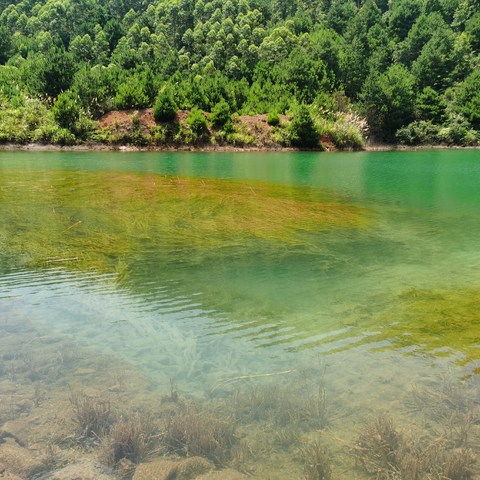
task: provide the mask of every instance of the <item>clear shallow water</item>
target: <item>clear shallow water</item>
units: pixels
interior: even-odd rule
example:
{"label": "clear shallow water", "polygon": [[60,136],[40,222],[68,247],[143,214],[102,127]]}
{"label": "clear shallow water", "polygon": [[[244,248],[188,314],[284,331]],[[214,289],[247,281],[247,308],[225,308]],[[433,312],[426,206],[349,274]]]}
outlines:
{"label": "clear shallow water", "polygon": [[154,390],[167,391],[172,381],[185,393],[198,397],[220,394],[243,380],[280,378],[288,383],[288,372],[310,369],[312,384],[324,370],[327,393],[335,398],[334,417],[356,419],[376,409],[396,411],[412,384],[436,384],[447,374],[459,379],[479,371],[480,297],[480,151],[435,151],[431,152],[234,154],[174,153],[74,153],[0,152],[0,310],[7,339],[2,347],[9,360],[8,344],[15,345],[27,324],[45,337],[72,343],[94,355],[109,355],[109,362],[125,362],[147,378]]}

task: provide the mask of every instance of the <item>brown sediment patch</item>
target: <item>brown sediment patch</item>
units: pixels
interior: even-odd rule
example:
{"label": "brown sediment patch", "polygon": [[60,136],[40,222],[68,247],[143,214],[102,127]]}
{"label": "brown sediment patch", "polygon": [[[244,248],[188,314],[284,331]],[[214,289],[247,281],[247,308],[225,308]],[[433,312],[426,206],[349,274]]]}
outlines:
{"label": "brown sediment patch", "polygon": [[146,129],[156,126],[151,107],[146,109],[131,109],[119,111],[110,111],[99,119],[99,127],[105,129],[126,130],[132,127],[134,117],[139,122],[140,126]]}
{"label": "brown sediment patch", "polygon": [[[272,138],[272,126],[267,123],[267,114],[257,114],[255,115],[242,115],[237,118],[236,123],[239,130],[253,137],[255,145],[282,147],[278,142]],[[289,122],[287,115],[279,115],[281,125]]]}

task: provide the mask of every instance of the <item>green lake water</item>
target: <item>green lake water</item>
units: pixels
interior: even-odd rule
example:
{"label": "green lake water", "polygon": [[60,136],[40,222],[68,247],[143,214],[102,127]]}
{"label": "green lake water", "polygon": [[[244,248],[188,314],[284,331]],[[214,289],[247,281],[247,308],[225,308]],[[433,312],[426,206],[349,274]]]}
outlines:
{"label": "green lake water", "polygon": [[[301,381],[317,385],[321,376],[330,415],[329,425],[350,433],[363,417],[378,411],[409,415],[409,394],[418,387],[435,388],[447,378],[479,386],[480,358],[480,150],[437,150],[414,152],[336,153],[218,153],[0,152],[0,330],[3,334],[0,379],[9,375],[8,363],[18,354],[35,356],[39,341],[21,339],[29,331],[55,345],[73,345],[81,357],[105,356],[106,369],[116,362],[133,369],[148,382],[148,391],[169,392],[173,382],[182,394],[200,399],[223,398],[238,386],[276,382],[296,393]],[[41,378],[41,382],[66,385],[75,381],[67,378]]]}

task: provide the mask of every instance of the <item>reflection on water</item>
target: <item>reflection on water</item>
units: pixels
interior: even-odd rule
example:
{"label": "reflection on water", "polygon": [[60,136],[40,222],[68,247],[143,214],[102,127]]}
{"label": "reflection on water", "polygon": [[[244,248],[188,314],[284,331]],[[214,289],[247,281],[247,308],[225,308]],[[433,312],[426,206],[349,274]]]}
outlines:
{"label": "reflection on water", "polygon": [[[314,432],[335,427],[334,436],[353,440],[357,421],[372,412],[387,411],[404,421],[419,397],[451,403],[451,393],[440,379],[447,372],[455,378],[469,378],[465,396],[476,390],[480,355],[479,345],[480,189],[479,152],[473,151],[335,155],[291,154],[47,154],[3,153],[0,157],[0,303],[3,358],[0,362],[0,393],[11,406],[0,411],[0,421],[18,429],[24,443],[46,440],[22,419],[22,409],[42,411],[42,418],[51,419],[46,402],[78,415],[84,404],[67,396],[64,386],[93,398],[107,394],[132,411],[157,409],[163,445],[170,455],[200,455],[218,468],[228,466],[261,478],[323,478],[308,466],[314,456],[319,466],[327,454]],[[355,461],[369,467],[354,474],[390,478],[393,473],[371,458],[346,457],[339,445],[335,447],[334,478],[352,478]],[[230,436],[224,422],[203,441],[204,451],[191,439],[176,436],[184,424],[204,425],[212,415],[235,420],[236,436]],[[370,440],[395,428],[380,416],[364,432],[358,441],[363,451],[379,448]],[[478,448],[478,423],[472,421],[469,439],[457,447]],[[109,434],[109,458],[123,455],[112,448],[116,428],[141,428],[118,423]],[[70,435],[63,424],[53,442],[61,455],[66,455],[60,439]],[[419,460],[399,450],[397,467]],[[459,410],[476,419],[478,402]],[[434,460],[418,478],[447,474],[433,471]],[[450,443],[441,452],[445,466],[450,463]],[[158,435],[152,433],[150,449],[158,449]],[[467,453],[451,462],[470,464]],[[434,420],[439,424],[453,421],[447,414]],[[101,475],[121,475],[116,458],[115,471]],[[228,453],[211,445],[223,442]],[[43,471],[59,469],[58,462]],[[0,447],[0,463],[7,458]],[[105,409],[104,398],[95,408]],[[49,403],[44,390],[52,391]],[[415,413],[425,410],[416,404]]]}

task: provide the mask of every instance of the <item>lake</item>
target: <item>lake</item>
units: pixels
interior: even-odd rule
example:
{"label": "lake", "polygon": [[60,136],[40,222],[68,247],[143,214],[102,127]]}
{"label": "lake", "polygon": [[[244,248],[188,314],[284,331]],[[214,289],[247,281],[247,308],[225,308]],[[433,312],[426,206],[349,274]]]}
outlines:
{"label": "lake", "polygon": [[[159,462],[168,457],[200,456],[208,460],[220,478],[335,478],[462,478],[476,469],[471,455],[480,453],[480,150],[436,150],[412,152],[313,153],[0,152],[0,461],[9,469],[9,456],[2,452],[2,439],[15,439],[15,446],[39,464],[36,470],[23,471],[24,478],[69,478],[69,468],[91,468],[107,478],[132,478],[136,463]],[[156,428],[144,434],[146,454],[111,450],[118,422],[130,421]],[[98,416],[100,405],[105,426],[86,421],[89,410]],[[186,431],[197,423],[196,433]],[[139,467],[134,478],[143,478]]]}

